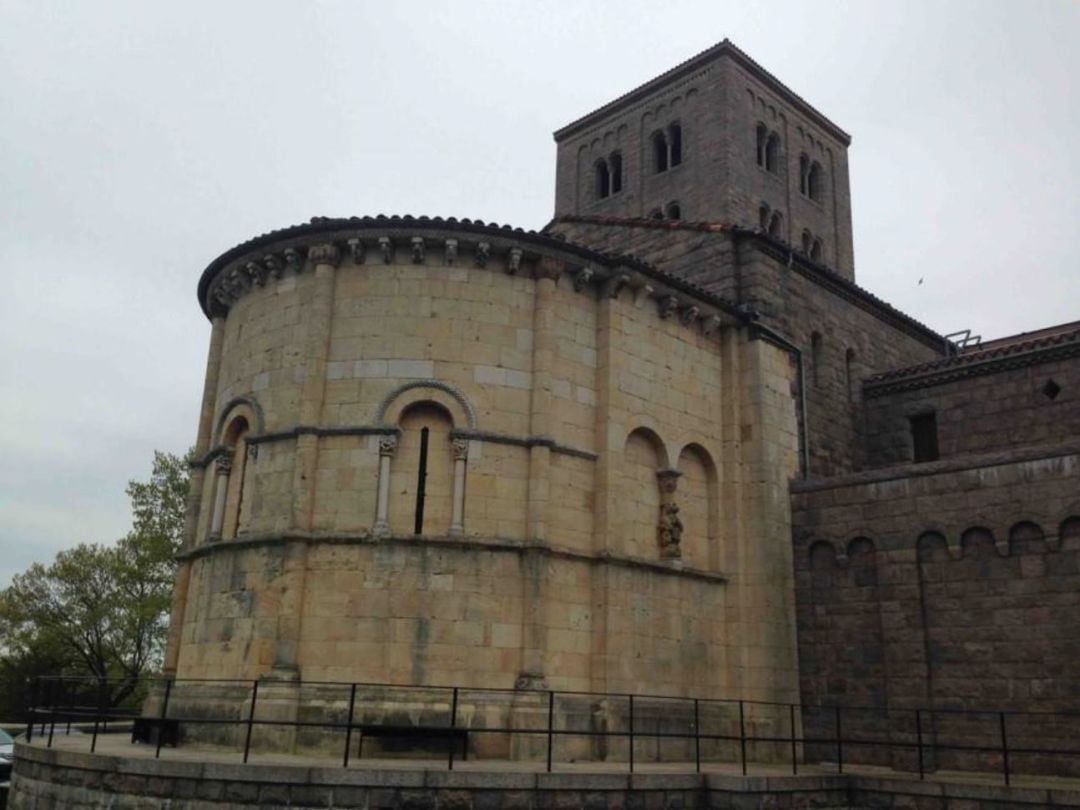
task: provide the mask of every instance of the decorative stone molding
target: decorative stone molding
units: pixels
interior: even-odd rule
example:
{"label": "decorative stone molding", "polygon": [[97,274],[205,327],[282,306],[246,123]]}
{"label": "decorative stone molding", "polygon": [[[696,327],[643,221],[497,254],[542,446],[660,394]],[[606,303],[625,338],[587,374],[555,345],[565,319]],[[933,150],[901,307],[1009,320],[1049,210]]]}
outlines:
{"label": "decorative stone molding", "polygon": [[588,266],[583,266],[575,274],[573,280],[573,289],[577,292],[581,292],[592,280],[594,273],[593,269]]}
{"label": "decorative stone molding", "polygon": [[617,298],[622,289],[626,287],[630,282],[631,278],[629,274],[623,273],[614,274],[605,280],[603,288],[603,295],[611,300]]}
{"label": "decorative stone molding", "polygon": [[215,472],[219,475],[230,475],[232,468],[232,457],[227,455],[221,455],[215,461]]}
{"label": "decorative stone molding", "polygon": [[354,264],[359,265],[364,263],[366,254],[366,246],[363,240],[359,238],[349,238],[347,242],[351,259]]}
{"label": "decorative stone molding", "polygon": [[679,299],[675,296],[669,295],[659,300],[659,315],[662,320],[670,319],[677,311],[680,305]]}
{"label": "decorative stone molding", "polygon": [[511,248],[508,254],[506,270],[511,275],[516,274],[520,270],[523,251],[519,248]]}
{"label": "decorative stone molding", "polygon": [[487,262],[490,257],[491,249],[490,243],[486,242],[480,242],[476,244],[474,260],[477,267],[485,267]]}
{"label": "decorative stone molding", "polygon": [[453,461],[466,460],[468,455],[468,450],[469,444],[468,440],[461,438],[453,438],[451,444]]}
{"label": "decorative stone molding", "polygon": [[711,336],[722,324],[722,319],[717,315],[712,315],[703,320],[703,333],[707,336]]}
{"label": "decorative stone molding", "polygon": [[308,256],[312,263],[317,265],[321,264],[336,267],[340,260],[340,251],[337,246],[332,243],[324,243],[309,247]]}
{"label": "decorative stone molding", "polygon": [[410,242],[411,246],[412,260],[413,264],[424,264],[426,253],[426,247],[424,237],[416,236],[411,238]]}
{"label": "decorative stone molding", "polygon": [[514,686],[515,690],[547,691],[549,688],[548,682],[542,673],[534,672],[522,672],[516,677]]}
{"label": "decorative stone molding", "polygon": [[444,263],[448,266],[452,266],[456,263],[458,255],[458,239],[446,239],[444,246]]}
{"label": "decorative stone molding", "polygon": [[698,317],[700,310],[698,306],[690,306],[683,309],[680,314],[680,321],[684,326],[688,326],[694,322]]}
{"label": "decorative stone molding", "polygon": [[266,271],[263,265],[254,261],[250,261],[245,264],[244,268],[248,275],[248,277],[254,287],[260,287],[264,286],[266,278]]}
{"label": "decorative stone molding", "polygon": [[281,259],[277,256],[273,254],[265,254],[262,259],[262,263],[270,280],[277,280],[281,277],[283,269],[283,264]]}
{"label": "decorative stone molding", "polygon": [[396,452],[398,441],[397,435],[382,435],[378,441],[379,456],[393,456]]}
{"label": "decorative stone molding", "polygon": [[379,237],[378,242],[381,253],[385,264],[392,264],[394,257],[394,246],[392,240],[388,237]]}
{"label": "decorative stone molding", "polygon": [[416,380],[402,385],[392,391],[383,399],[378,408],[376,418],[379,425],[386,425],[386,416],[391,404],[404,393],[417,388],[433,388],[449,394],[460,406],[465,414],[467,423],[466,427],[471,430],[477,430],[477,419],[475,410],[462,391],[449,383],[432,379]]}

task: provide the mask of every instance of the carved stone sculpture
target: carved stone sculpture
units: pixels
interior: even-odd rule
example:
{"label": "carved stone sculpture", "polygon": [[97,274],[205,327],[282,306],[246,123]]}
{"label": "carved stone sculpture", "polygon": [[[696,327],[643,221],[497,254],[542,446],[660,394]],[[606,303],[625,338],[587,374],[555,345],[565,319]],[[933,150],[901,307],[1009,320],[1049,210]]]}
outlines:
{"label": "carved stone sculpture", "polygon": [[452,266],[456,263],[458,252],[458,239],[445,239],[444,260],[445,265]]}
{"label": "carved stone sculpture", "polygon": [[351,259],[353,263],[358,265],[364,263],[366,251],[366,247],[362,239],[358,238],[349,238],[347,242],[349,249]]}
{"label": "carved stone sculpture", "polygon": [[394,256],[394,246],[392,240],[388,237],[380,237],[378,240],[379,245],[385,265],[392,263]]}
{"label": "carved stone sculpture", "polygon": [[412,262],[415,264],[423,264],[425,260],[426,248],[424,238],[418,236],[411,239]]}
{"label": "carved stone sculpture", "polygon": [[679,506],[673,502],[660,504],[660,516],[658,526],[658,540],[660,548],[661,558],[681,558],[681,538],[683,530],[683,525],[679,517]]}
{"label": "carved stone sculpture", "polygon": [[486,242],[479,242],[476,247],[475,252],[475,262],[478,267],[484,267],[489,259],[491,246]]}

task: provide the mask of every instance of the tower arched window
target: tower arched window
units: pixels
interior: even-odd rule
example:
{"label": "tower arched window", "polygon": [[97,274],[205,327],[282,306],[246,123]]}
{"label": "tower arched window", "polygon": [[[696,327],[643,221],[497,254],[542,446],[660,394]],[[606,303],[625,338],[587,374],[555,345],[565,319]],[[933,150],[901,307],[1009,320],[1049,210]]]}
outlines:
{"label": "tower arched window", "polygon": [[214,500],[211,516],[210,540],[227,539],[235,537],[239,530],[244,509],[244,489],[248,452],[247,438],[250,431],[249,419],[242,415],[236,415],[227,424],[222,436],[223,448],[215,463]]}
{"label": "tower arched window", "polygon": [[620,192],[622,187],[622,157],[620,152],[616,151],[611,154],[608,161],[609,165],[610,181],[610,192],[613,194]]}
{"label": "tower arched window", "polygon": [[604,199],[611,195],[611,180],[609,167],[606,160],[600,158],[595,165],[595,179],[596,195],[598,199]]}
{"label": "tower arched window", "polygon": [[757,165],[763,168],[766,166],[766,145],[768,138],[768,131],[765,124],[759,123],[756,128],[756,157]]}
{"label": "tower arched window", "polygon": [[780,158],[780,136],[775,132],[771,132],[767,139],[765,147],[765,167],[767,171],[774,173],[779,172]]}
{"label": "tower arched window", "polygon": [[781,213],[777,211],[772,213],[770,217],[767,231],[768,235],[777,238],[782,238],[783,218]]}
{"label": "tower arched window", "polygon": [[651,139],[653,155],[653,167],[655,173],[660,173],[666,171],[669,165],[668,160],[668,146],[667,137],[664,132],[658,131],[652,135]]}
{"label": "tower arched window", "polygon": [[823,258],[823,244],[821,239],[814,239],[810,249],[809,255],[812,260],[817,262],[821,262]]}
{"label": "tower arched window", "polygon": [[669,154],[670,156],[669,163],[672,168],[681,164],[683,148],[682,143],[682,132],[680,124],[674,123],[668,128]]}
{"label": "tower arched window", "polygon": [[805,153],[800,156],[800,166],[799,170],[800,181],[799,190],[802,195],[809,195],[809,185],[810,159]]}
{"label": "tower arched window", "polygon": [[768,230],[770,215],[770,209],[768,205],[763,202],[759,207],[758,213],[759,217],[759,227],[762,232],[767,232]]}
{"label": "tower arched window", "polygon": [[807,173],[806,194],[812,199],[819,202],[823,197],[823,188],[824,184],[823,171],[819,163],[815,161],[810,165]]}
{"label": "tower arched window", "polygon": [[666,218],[673,220],[677,220],[681,219],[681,209],[679,203],[673,201],[666,206]]}
{"label": "tower arched window", "polygon": [[804,229],[801,236],[802,250],[803,254],[808,256],[810,255],[813,242],[813,238],[809,230]]}

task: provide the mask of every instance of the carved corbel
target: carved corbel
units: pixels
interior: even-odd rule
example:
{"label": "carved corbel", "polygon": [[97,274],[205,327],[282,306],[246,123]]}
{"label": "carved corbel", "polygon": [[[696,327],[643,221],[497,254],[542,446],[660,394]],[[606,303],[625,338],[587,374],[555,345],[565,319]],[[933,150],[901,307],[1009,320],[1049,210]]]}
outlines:
{"label": "carved corbel", "polygon": [[276,254],[265,254],[262,259],[262,264],[266,271],[268,276],[272,280],[276,280],[280,278],[282,273],[283,268],[281,259]]}
{"label": "carved corbel", "polygon": [[575,274],[573,278],[573,288],[575,292],[579,292],[589,284],[594,274],[593,269],[587,265],[579,269]]}
{"label": "carved corbel", "polygon": [[336,267],[340,259],[340,251],[337,246],[332,243],[325,243],[312,246],[309,250],[308,256],[312,263],[317,265],[321,264]]}
{"label": "carved corbel", "polygon": [[234,267],[229,272],[226,277],[225,282],[228,286],[230,292],[234,298],[240,296],[247,288],[246,274],[242,274],[238,269]]}
{"label": "carved corbel", "polygon": [[452,266],[456,263],[458,254],[458,239],[446,239],[444,247],[444,263],[448,266]]}
{"label": "carved corbel", "polygon": [[646,283],[637,288],[635,299],[635,306],[639,307],[643,306],[648,299],[651,298],[655,291],[653,287]]}
{"label": "carved corbel", "polygon": [[680,303],[677,297],[669,295],[661,299],[659,305],[659,315],[662,320],[668,319],[678,310]]}
{"label": "carved corbel", "polygon": [[357,265],[363,264],[365,260],[366,250],[366,246],[362,239],[355,237],[347,240],[347,244],[352,262]]}
{"label": "carved corbel", "polygon": [[396,452],[398,441],[397,435],[384,435],[379,437],[378,444],[379,456],[393,456]]}
{"label": "carved corbel", "polygon": [[394,246],[392,240],[388,237],[379,237],[378,242],[383,259],[385,264],[392,264],[394,257]]}
{"label": "carved corbel", "polygon": [[614,274],[605,281],[603,288],[603,294],[608,298],[613,299],[617,298],[622,289],[630,283],[630,278],[629,274],[624,273],[620,274]]}
{"label": "carved corbel", "polygon": [[304,258],[302,254],[298,249],[289,247],[284,250],[285,269],[298,275],[302,270]]}
{"label": "carved corbel", "polygon": [[490,257],[490,253],[491,247],[489,242],[480,242],[476,245],[475,254],[475,264],[479,267],[484,267]]}
{"label": "carved corbel", "polygon": [[247,274],[249,279],[254,286],[260,287],[264,286],[266,270],[262,265],[254,261],[251,261],[246,263],[244,268]]}
{"label": "carved corbel", "polygon": [[719,329],[722,324],[722,320],[719,316],[714,314],[704,320],[703,325],[703,332],[706,336],[710,336]]}
{"label": "carved corbel", "polygon": [[468,449],[469,443],[467,439],[461,438],[456,438],[452,440],[452,457],[454,461],[466,460],[468,455]]}
{"label": "carved corbel", "polygon": [[692,305],[682,310],[680,314],[680,321],[684,326],[688,326],[696,320],[700,312],[699,307]]}
{"label": "carved corbel", "polygon": [[518,248],[511,248],[508,254],[506,272],[512,275],[517,273],[520,270],[523,253],[522,249]]}
{"label": "carved corbel", "polygon": [[412,262],[415,264],[424,264],[426,252],[426,247],[424,238],[419,236],[415,236],[410,239],[412,256]]}
{"label": "carved corbel", "polygon": [[230,455],[219,455],[215,461],[215,472],[219,475],[230,475],[232,468],[232,459]]}

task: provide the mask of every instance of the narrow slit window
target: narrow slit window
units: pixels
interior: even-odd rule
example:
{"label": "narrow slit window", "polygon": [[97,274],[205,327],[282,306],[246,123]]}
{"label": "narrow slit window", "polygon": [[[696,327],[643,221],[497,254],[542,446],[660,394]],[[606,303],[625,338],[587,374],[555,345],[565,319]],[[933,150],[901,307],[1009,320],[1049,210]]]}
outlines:
{"label": "narrow slit window", "polygon": [[780,137],[776,132],[772,132],[768,137],[765,150],[765,168],[772,173],[778,173],[780,162]]}
{"label": "narrow slit window", "polygon": [[936,461],[939,457],[938,434],[936,419],[936,413],[930,412],[916,415],[910,417],[910,422],[913,446],[913,462],[918,463]]}
{"label": "narrow slit window", "polygon": [[613,194],[620,192],[622,187],[622,162],[621,153],[613,152],[609,159],[610,187],[610,193]]}
{"label": "narrow slit window", "polygon": [[673,167],[680,165],[682,161],[682,133],[680,124],[672,124],[669,129],[669,138],[670,166]]}
{"label": "narrow slit window", "polygon": [[609,168],[607,162],[601,158],[596,164],[595,170],[596,176],[596,195],[598,199],[603,199],[608,197],[611,193]]}
{"label": "narrow slit window", "polygon": [[768,134],[765,124],[758,124],[756,131],[756,153],[757,165],[764,168],[766,164],[766,143]]}
{"label": "narrow slit window", "polygon": [[418,535],[422,534],[423,530],[427,472],[429,435],[430,431],[428,427],[423,427],[420,433],[420,441],[415,513],[414,533]]}
{"label": "narrow slit window", "polygon": [[661,132],[656,132],[652,138],[654,170],[656,174],[666,171],[668,167],[668,146],[666,136]]}

